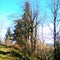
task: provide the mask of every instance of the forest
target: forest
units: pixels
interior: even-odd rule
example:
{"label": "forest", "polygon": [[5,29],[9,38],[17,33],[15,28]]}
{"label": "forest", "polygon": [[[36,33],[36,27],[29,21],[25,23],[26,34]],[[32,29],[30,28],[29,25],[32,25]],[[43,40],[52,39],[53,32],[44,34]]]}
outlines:
{"label": "forest", "polygon": [[[0,60],[60,60],[60,13],[59,15],[60,11],[60,0],[45,0],[45,2],[48,6],[44,8],[49,10],[51,11],[45,12],[43,14],[43,10],[42,12],[40,11],[41,7],[39,10],[40,5],[37,4],[40,2],[36,2],[36,5],[32,7],[31,6],[30,1],[28,0],[24,2],[23,11],[22,17],[21,15],[18,16],[22,18],[17,18],[19,17],[15,15],[11,17],[10,15],[9,18],[13,18],[14,19],[12,27],[9,26],[7,29],[7,31],[5,35],[4,44],[1,39],[0,41]],[[40,17],[40,12],[42,13],[43,17],[41,15]],[[14,18],[17,17],[16,19]]]}

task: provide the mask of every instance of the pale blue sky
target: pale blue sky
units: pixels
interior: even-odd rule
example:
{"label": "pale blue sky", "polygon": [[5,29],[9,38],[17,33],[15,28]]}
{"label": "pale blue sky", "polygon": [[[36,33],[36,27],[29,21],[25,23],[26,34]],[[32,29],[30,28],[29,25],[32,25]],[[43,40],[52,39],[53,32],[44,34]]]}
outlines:
{"label": "pale blue sky", "polygon": [[[0,0],[0,36],[4,37],[4,35],[6,32],[6,28],[11,25],[13,20],[11,20],[9,16],[13,14],[15,14],[19,12],[20,13],[21,12],[21,8],[24,1],[25,0],[20,0],[20,7],[19,4],[19,0]],[[12,17],[11,16],[11,18],[12,18]]]}
{"label": "pale blue sky", "polygon": [[[22,10],[24,6],[23,7],[24,3],[25,0],[0,0],[0,37],[2,35],[3,36],[5,34],[6,28],[12,24],[12,21],[15,20],[10,18],[14,18],[9,15],[14,15],[15,16],[17,14],[21,14],[22,12]],[[34,5],[35,4],[36,4],[35,0],[30,0],[30,3]],[[43,4],[44,6],[44,1]],[[40,2],[41,1],[39,1],[39,2]],[[37,0],[37,1],[38,1],[38,0]]]}
{"label": "pale blue sky", "polygon": [[[14,21],[13,14],[15,16],[15,15],[20,15],[21,17],[22,13],[23,13],[24,2],[25,2],[25,0],[0,0],[0,37],[4,37],[5,36],[6,30],[10,26],[11,27],[13,25],[13,21]],[[36,1],[36,0],[28,0],[29,1],[32,8],[34,8],[35,9],[35,7],[34,6],[37,5],[39,9],[38,11],[39,11],[39,15],[41,16],[39,17],[41,19],[43,18],[44,14],[47,14],[49,19],[51,15],[50,9],[48,8],[48,4],[46,4],[45,0],[38,0]],[[27,1],[27,0],[26,0]]]}

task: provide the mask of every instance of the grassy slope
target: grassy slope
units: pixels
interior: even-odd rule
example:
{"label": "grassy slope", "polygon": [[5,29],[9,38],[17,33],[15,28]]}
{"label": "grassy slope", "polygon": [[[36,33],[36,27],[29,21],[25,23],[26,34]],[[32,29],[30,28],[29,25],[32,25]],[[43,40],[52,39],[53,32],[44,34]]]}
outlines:
{"label": "grassy slope", "polygon": [[[48,57],[50,56],[50,53],[52,53],[52,51],[49,50],[52,50],[52,48],[49,47],[47,47],[44,45],[44,49],[42,44],[41,45],[40,44],[36,45],[38,46],[37,49],[34,53],[32,53],[32,55],[30,57],[28,55],[24,54],[23,52],[16,48],[11,46],[2,45],[2,44],[0,44],[0,60],[39,60],[39,59],[37,59],[36,54],[39,57],[42,56],[43,59],[43,56],[42,55],[46,53],[47,55],[46,55]],[[45,53],[42,52],[45,51]],[[51,59],[51,60],[53,60]],[[42,46],[41,46],[42,45]],[[43,53],[43,54],[42,53]],[[48,53],[48,54],[47,53]],[[51,56],[52,56],[52,55]]]}
{"label": "grassy slope", "polygon": [[8,47],[4,45],[0,44],[0,60],[21,60],[19,59],[23,57],[23,55],[20,51],[20,50],[10,46],[11,47]]}

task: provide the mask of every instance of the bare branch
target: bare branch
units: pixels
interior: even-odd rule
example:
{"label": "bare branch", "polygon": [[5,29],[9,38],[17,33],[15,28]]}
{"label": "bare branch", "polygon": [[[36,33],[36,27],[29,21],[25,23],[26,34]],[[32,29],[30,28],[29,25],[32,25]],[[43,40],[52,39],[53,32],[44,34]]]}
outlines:
{"label": "bare branch", "polygon": [[49,30],[50,29],[53,33],[53,31],[48,23]]}
{"label": "bare branch", "polygon": [[58,35],[60,31],[60,30],[59,28],[59,31],[55,34]]}
{"label": "bare branch", "polygon": [[35,28],[40,22],[40,20],[39,20],[33,28]]}
{"label": "bare branch", "polygon": [[[48,26],[51,31],[53,32],[53,31],[48,23],[47,24]],[[47,20],[46,19],[46,21],[47,21]]]}
{"label": "bare branch", "polygon": [[39,13],[35,11],[33,15],[33,21],[34,21],[36,17],[38,14]]}
{"label": "bare branch", "polygon": [[58,27],[60,20],[60,19],[56,21],[58,22],[57,25]]}

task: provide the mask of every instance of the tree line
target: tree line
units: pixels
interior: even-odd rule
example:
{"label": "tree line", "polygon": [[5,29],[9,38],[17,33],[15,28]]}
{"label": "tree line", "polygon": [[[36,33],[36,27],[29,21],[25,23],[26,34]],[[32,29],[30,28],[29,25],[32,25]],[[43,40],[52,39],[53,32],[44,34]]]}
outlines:
{"label": "tree line", "polygon": [[[59,48],[60,44],[59,42],[57,42],[58,37],[57,39],[57,35],[59,34],[60,30],[58,32],[56,31],[57,25],[56,26],[57,21],[57,17],[60,4],[59,5],[60,1],[58,0],[53,0],[53,5],[51,9],[52,10],[53,18],[53,32],[52,30],[53,33],[54,45],[53,44],[54,48],[53,50],[51,47],[49,49],[52,49],[50,50],[47,49],[45,45],[45,44],[40,43],[38,46],[37,42],[39,42],[37,38],[37,27],[40,22],[40,20],[38,21],[37,22],[38,18],[38,12],[39,14],[38,10],[35,10],[35,12],[33,14],[31,8],[30,9],[30,5],[28,1],[26,2],[25,3],[24,12],[22,16],[22,19],[19,19],[18,21],[18,19],[14,21],[16,25],[15,26],[13,32],[14,32],[13,35],[10,31],[10,27],[7,32],[8,35],[6,35],[6,45],[8,41],[9,42],[8,40],[10,39],[12,42],[15,41],[16,41],[20,48],[20,50],[21,48],[25,55],[28,54],[31,58],[31,55],[34,55],[32,58],[35,56],[37,60],[40,60],[38,59],[43,60],[59,60],[60,58],[60,52],[59,54],[60,50],[60,46]],[[37,52],[40,50],[41,49],[41,52]],[[50,52],[51,52],[51,54],[47,54]],[[41,47],[42,44],[42,49]],[[50,2],[52,2],[51,0]],[[39,50],[37,50],[38,48]],[[46,50],[44,49],[46,49],[48,50]],[[9,46],[9,43],[8,44]]]}

